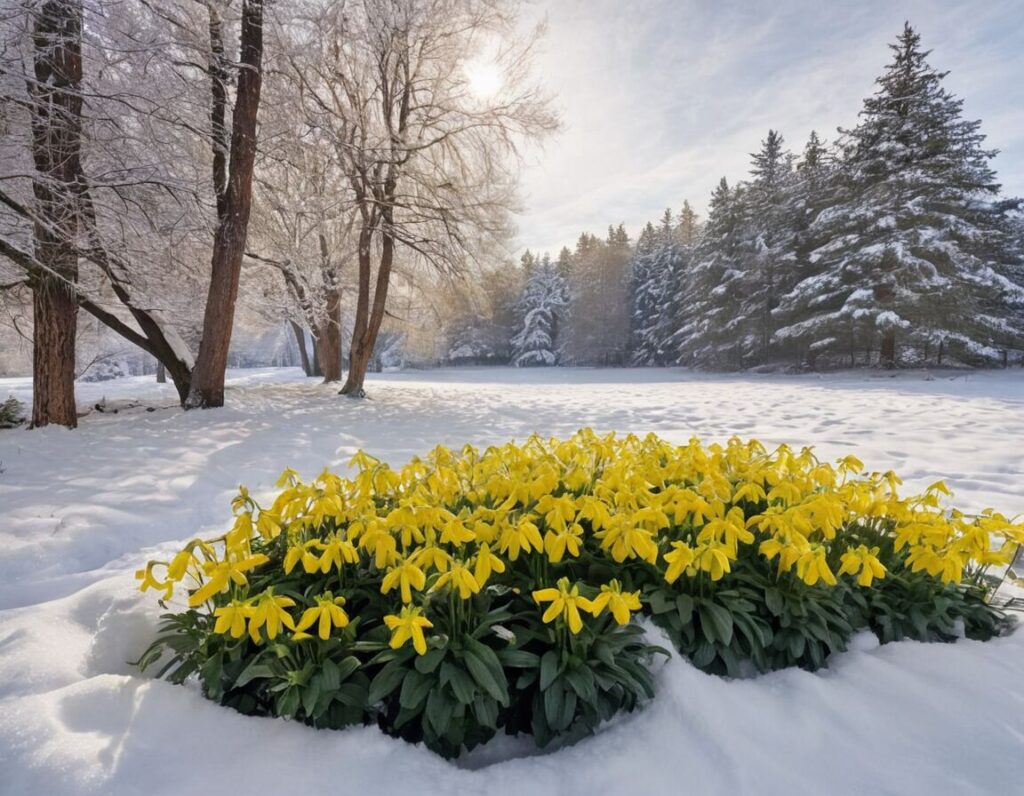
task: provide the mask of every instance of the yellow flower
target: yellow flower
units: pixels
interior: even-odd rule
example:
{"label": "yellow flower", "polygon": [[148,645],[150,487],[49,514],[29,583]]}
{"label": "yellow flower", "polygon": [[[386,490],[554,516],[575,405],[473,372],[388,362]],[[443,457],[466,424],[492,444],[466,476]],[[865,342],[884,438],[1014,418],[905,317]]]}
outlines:
{"label": "yellow flower", "polygon": [[279,633],[282,626],[292,631],[296,629],[294,621],[286,609],[295,606],[295,600],[285,596],[278,596],[273,593],[272,586],[253,600],[251,617],[249,623],[249,635],[256,644],[261,643],[260,629],[265,626],[268,639],[274,639]]}
{"label": "yellow flower", "polygon": [[427,651],[427,645],[423,630],[434,626],[426,617],[421,615],[422,609],[417,606],[404,606],[399,615],[386,615],[383,620],[385,624],[392,632],[390,643],[391,649],[398,649],[411,639],[416,653],[423,656]]}
{"label": "yellow flower", "polygon": [[672,550],[664,554],[664,559],[669,565],[664,575],[665,579],[669,584],[673,583],[680,577],[684,570],[690,568],[696,558],[696,553],[690,545],[684,542],[678,541],[672,543]]}
{"label": "yellow flower", "polygon": [[379,570],[384,568],[394,557],[397,550],[396,539],[384,528],[383,523],[377,521],[369,523],[359,538],[359,546],[365,549],[374,556],[375,564]]}
{"label": "yellow flower", "polygon": [[231,582],[243,587],[248,584],[245,572],[268,561],[267,555],[259,554],[236,561],[210,562],[203,565],[204,573],[207,578],[207,582],[191,595],[189,599],[189,607],[195,607],[205,602],[210,598],[226,590]]}
{"label": "yellow flower", "polygon": [[505,564],[502,559],[490,552],[489,546],[485,543],[480,546],[475,559],[474,576],[480,586],[483,586],[489,578],[492,571],[497,573],[501,573],[505,572]]}
{"label": "yellow flower", "polygon": [[543,495],[536,505],[536,511],[543,515],[548,528],[558,530],[564,530],[576,519],[576,504],[574,498],[568,494],[557,497],[550,495]]}
{"label": "yellow flower", "polygon": [[542,622],[549,623],[561,616],[573,634],[579,633],[583,626],[580,610],[592,612],[592,602],[579,595],[579,585],[570,585],[568,579],[563,577],[557,581],[556,588],[549,588],[533,591],[532,596],[536,603],[551,602],[542,617]]}
{"label": "yellow flower", "polygon": [[453,560],[451,555],[442,548],[430,544],[418,549],[410,556],[410,560],[423,569],[431,568],[440,573],[445,572],[451,564]]}
{"label": "yellow flower", "polygon": [[438,578],[431,591],[437,590],[449,586],[457,590],[460,598],[464,600],[468,599],[473,595],[480,592],[480,584],[465,562],[454,562],[450,569]]}
{"label": "yellow flower", "polygon": [[353,564],[358,563],[359,555],[354,545],[339,533],[332,533],[326,541],[318,545],[321,552],[319,559],[319,570],[326,575],[332,567],[340,571],[345,563]]}
{"label": "yellow flower", "polygon": [[595,534],[601,541],[601,548],[610,551],[613,559],[616,563],[621,563],[628,558],[639,558],[653,564],[657,560],[658,549],[652,538],[652,534],[645,529],[635,526],[627,516],[617,515],[610,527],[603,529]]}
{"label": "yellow flower", "polygon": [[728,548],[722,544],[713,541],[697,547],[695,551],[697,567],[711,576],[712,581],[718,581],[726,574],[730,572],[730,560],[727,552]]}
{"label": "yellow flower", "polygon": [[923,570],[933,577],[939,576],[943,583],[959,583],[962,578],[964,565],[964,560],[962,556],[954,551],[950,550],[939,551],[926,545],[913,546],[905,564],[910,566],[911,571],[915,573]]}
{"label": "yellow flower", "polygon": [[745,527],[743,511],[737,507],[733,507],[724,517],[714,518],[705,525],[697,536],[697,541],[702,543],[717,542],[728,548],[730,557],[735,557],[740,543],[748,544],[754,542],[754,535]]}
{"label": "yellow flower", "polygon": [[286,486],[296,486],[299,482],[299,477],[297,472],[290,468],[285,468],[275,483],[276,488],[283,488]]}
{"label": "yellow flower", "polygon": [[249,602],[235,599],[225,606],[218,607],[214,613],[216,620],[214,632],[220,634],[229,634],[234,638],[240,638],[246,632],[246,620],[253,615],[253,609]]}
{"label": "yellow flower", "polygon": [[161,599],[166,600],[172,596],[174,587],[171,581],[161,581],[156,578],[153,573],[153,568],[156,562],[149,562],[145,568],[136,571],[135,578],[142,581],[139,587],[140,591],[144,592],[151,588],[165,591]]}
{"label": "yellow flower", "polygon": [[190,545],[175,555],[167,568],[167,577],[168,581],[179,581],[183,579],[187,572],[188,568],[195,560],[190,542]]}
{"label": "yellow flower", "polygon": [[804,552],[796,562],[796,568],[797,576],[801,578],[807,586],[813,586],[820,580],[829,586],[835,586],[837,582],[835,576],[827,564],[825,548],[820,545],[814,545]]}
{"label": "yellow flower", "polygon": [[856,548],[852,548],[842,555],[840,568],[838,574],[858,575],[857,582],[861,587],[869,587],[874,579],[883,579],[887,571],[877,557],[879,551],[879,547],[874,547],[869,550],[865,545],[861,545]]}
{"label": "yellow flower", "polygon": [[257,530],[264,539],[272,539],[281,533],[280,518],[267,511],[261,511],[258,519],[256,525]]}
{"label": "yellow flower", "polygon": [[619,625],[629,624],[631,611],[637,611],[641,609],[640,592],[624,593],[618,580],[613,579],[608,584],[602,585],[601,592],[591,603],[590,611],[596,618],[606,607]]}
{"label": "yellow flower", "polygon": [[426,580],[426,575],[410,558],[392,567],[391,567],[382,580],[381,593],[386,594],[398,585],[400,589],[402,601],[408,604],[412,599],[411,589],[423,590]]}
{"label": "yellow flower", "polygon": [[539,530],[535,524],[524,517],[515,525],[506,523],[499,540],[499,552],[506,553],[511,561],[515,561],[521,551],[527,552],[543,550],[543,542]]}
{"label": "yellow flower", "polygon": [[309,540],[302,544],[298,544],[289,546],[283,562],[283,567],[285,574],[290,574],[298,562],[302,561],[304,570],[308,573],[312,573],[318,570],[320,565],[318,557],[309,551],[320,544],[318,539]]}
{"label": "yellow flower", "polygon": [[573,556],[578,556],[580,552],[580,542],[583,530],[579,524],[564,525],[561,530],[549,529],[544,536],[544,548],[550,561],[554,563],[560,562],[567,551]]}
{"label": "yellow flower", "polygon": [[457,517],[453,517],[445,522],[441,534],[440,542],[444,544],[448,544],[459,547],[466,543],[474,541],[476,537],[473,531],[467,528],[462,518]]}
{"label": "yellow flower", "polygon": [[787,572],[796,564],[799,559],[810,547],[805,537],[795,532],[789,535],[789,541],[784,533],[762,542],[759,547],[759,552],[770,561],[779,555],[779,572]]}
{"label": "yellow flower", "polygon": [[295,629],[296,633],[301,633],[317,623],[319,637],[325,641],[329,638],[332,627],[343,628],[349,625],[349,617],[342,607],[347,600],[342,596],[334,597],[332,592],[328,591],[316,598],[316,605],[305,610]]}

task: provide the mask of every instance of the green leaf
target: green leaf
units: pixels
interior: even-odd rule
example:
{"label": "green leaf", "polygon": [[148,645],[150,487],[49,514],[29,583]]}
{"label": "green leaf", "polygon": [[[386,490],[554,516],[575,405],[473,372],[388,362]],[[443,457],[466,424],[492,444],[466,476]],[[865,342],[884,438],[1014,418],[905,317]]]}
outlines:
{"label": "green leaf", "polygon": [[711,602],[704,602],[700,608],[700,614],[702,626],[705,638],[713,644],[716,640],[725,645],[730,645],[733,634],[733,621],[732,616],[726,608]]}
{"label": "green leaf", "polygon": [[315,714],[315,707],[321,695],[321,678],[317,677],[313,677],[307,687],[302,690],[302,707],[308,717],[313,717]]}
{"label": "green leaf", "polygon": [[493,650],[480,642],[470,637],[465,637],[465,660],[469,672],[480,686],[495,699],[505,706],[509,705],[509,698],[506,677],[499,661]]}
{"label": "green leaf", "polygon": [[327,659],[322,662],[320,671],[314,679],[318,681],[322,691],[332,692],[336,691],[341,681],[339,667],[334,661]]}
{"label": "green leaf", "polygon": [[337,665],[339,682],[346,682],[350,676],[360,668],[362,664],[360,660],[354,656],[348,656],[340,661]]}
{"label": "green leaf", "polygon": [[498,719],[498,705],[496,701],[482,694],[479,694],[473,699],[472,706],[473,713],[481,726],[496,730]]}
{"label": "green leaf", "polygon": [[544,712],[547,723],[553,730],[558,730],[563,728],[561,722],[565,691],[559,680],[554,680],[547,689],[543,691],[544,708]]}
{"label": "green leaf", "polygon": [[443,689],[434,689],[429,692],[426,705],[425,715],[430,725],[438,736],[442,736],[446,733],[454,712],[455,702],[449,698]]}
{"label": "green leaf", "polygon": [[694,601],[692,597],[685,594],[680,594],[676,600],[675,605],[680,621],[684,623],[691,621],[692,616],[694,609]]}
{"label": "green leaf", "polygon": [[501,649],[496,652],[497,658],[503,666],[510,668],[532,668],[538,666],[540,662],[540,657],[534,653],[523,650],[515,649]]}
{"label": "green leaf", "polygon": [[559,728],[563,730],[569,729],[572,723],[576,713],[577,699],[577,694],[572,691],[566,691],[564,695],[561,712],[559,720]]}
{"label": "green leaf", "polygon": [[368,703],[368,693],[366,688],[356,683],[347,682],[341,684],[335,692],[334,695],[335,700],[347,705],[361,709],[366,707]]}
{"label": "green leaf", "polygon": [[414,669],[410,669],[405,676],[399,696],[399,703],[402,708],[413,710],[421,706],[431,689],[436,685],[437,681],[432,675],[420,673]]}
{"label": "green leaf", "polygon": [[676,608],[676,602],[672,594],[664,590],[658,589],[650,593],[648,600],[652,613],[656,615],[669,612]]}
{"label": "green leaf", "polygon": [[592,700],[596,690],[595,680],[592,672],[585,664],[584,666],[572,667],[566,670],[563,677],[566,682],[575,693],[581,698],[586,701]]}
{"label": "green leaf", "polygon": [[456,699],[463,704],[468,704],[473,701],[477,693],[477,689],[473,679],[462,669],[445,661],[441,666],[440,673],[440,681],[442,685],[449,684]]}
{"label": "green leaf", "polygon": [[259,657],[246,667],[235,681],[233,687],[238,688],[245,686],[254,679],[274,677],[274,673],[269,665],[259,663]]}
{"label": "green leaf", "polygon": [[405,662],[401,660],[394,660],[383,667],[372,680],[368,691],[367,702],[372,705],[377,703],[390,694],[402,683],[406,675]]}
{"label": "green leaf", "polygon": [[550,650],[542,656],[540,666],[540,681],[539,686],[542,691],[546,690],[560,673],[559,656],[555,650]]}
{"label": "green leaf", "polygon": [[447,648],[434,648],[429,650],[426,654],[417,656],[414,665],[416,670],[424,674],[428,674],[434,672],[438,667],[445,656]]}

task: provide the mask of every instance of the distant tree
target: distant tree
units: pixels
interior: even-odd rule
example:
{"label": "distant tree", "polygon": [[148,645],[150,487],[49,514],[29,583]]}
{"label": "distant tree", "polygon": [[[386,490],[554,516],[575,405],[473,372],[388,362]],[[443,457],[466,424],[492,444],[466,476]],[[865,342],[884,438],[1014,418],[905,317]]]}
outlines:
{"label": "distant tree", "polygon": [[745,296],[744,273],[742,266],[746,212],[745,196],[741,187],[732,190],[723,176],[710,199],[708,217],[693,255],[693,263],[679,289],[678,302],[683,311],[674,319],[676,327],[667,342],[671,349],[673,360],[680,363],[722,368],[737,367],[742,364],[741,347],[748,326],[742,311]]}
{"label": "distant tree", "polygon": [[546,255],[538,261],[531,258],[524,291],[517,308],[521,319],[519,331],[512,339],[512,362],[516,367],[558,364],[558,346],[559,320],[567,300],[567,288],[565,282]]}

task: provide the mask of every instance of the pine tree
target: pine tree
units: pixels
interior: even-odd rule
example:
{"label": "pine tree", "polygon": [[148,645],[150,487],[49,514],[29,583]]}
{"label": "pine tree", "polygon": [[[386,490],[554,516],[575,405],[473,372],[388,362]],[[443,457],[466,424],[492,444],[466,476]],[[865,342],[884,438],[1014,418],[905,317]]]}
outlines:
{"label": "pine tree", "polygon": [[656,284],[655,275],[655,253],[657,249],[657,234],[653,225],[649,221],[639,235],[630,263],[629,274],[630,316],[630,355],[632,364],[648,364],[649,356],[646,346],[646,339],[653,315],[657,310],[658,298],[654,293]]}
{"label": "pine tree", "polygon": [[836,182],[834,200],[814,221],[814,235],[824,243],[809,255],[819,271],[803,280],[786,298],[780,311],[790,322],[776,336],[801,340],[813,353],[848,354],[854,364],[859,350],[872,362],[875,349],[883,365],[945,357],[968,363],[1002,361],[1001,347],[1020,345],[1022,324],[1013,304],[1022,300],[1021,289],[1006,276],[1006,264],[1012,261],[1004,215],[992,205],[999,189],[989,163],[995,152],[984,148],[979,122],[962,119],[962,103],[941,85],[946,74],[930,67],[918,35],[908,23],[892,48],[894,58],[877,81],[878,90],[864,102],[859,125],[844,133],[841,179]]}
{"label": "pine tree", "polygon": [[558,364],[558,340],[560,315],[567,302],[567,290],[565,281],[559,274],[547,255],[538,260],[531,255],[528,259],[524,254],[524,265],[529,264],[524,292],[518,304],[521,321],[520,330],[512,340],[513,351],[512,362],[516,367]]}
{"label": "pine tree", "polygon": [[781,296],[795,283],[794,269],[796,232],[791,204],[796,195],[791,155],[783,149],[784,137],[775,130],[769,130],[760,150],[752,154],[751,181],[747,184],[743,239],[739,250],[742,259],[740,265],[744,273],[744,299],[740,311],[748,323],[739,345],[739,353],[745,365],[764,362],[771,357],[770,347],[774,332],[774,311]]}
{"label": "pine tree", "polygon": [[676,328],[666,342],[671,362],[725,368],[740,366],[738,342],[744,327],[743,318],[740,311],[744,296],[743,272],[739,267],[745,216],[745,197],[741,188],[731,190],[724,176],[713,193],[709,203],[709,215],[693,255],[693,263],[675,297],[680,310],[673,320]]}
{"label": "pine tree", "polygon": [[676,327],[675,319],[679,311],[678,297],[688,258],[698,233],[698,219],[688,202],[684,202],[678,223],[674,223],[671,211],[666,210],[657,229],[649,222],[637,243],[631,268],[632,302],[632,315],[631,362],[635,365],[661,365],[675,359],[667,345]]}

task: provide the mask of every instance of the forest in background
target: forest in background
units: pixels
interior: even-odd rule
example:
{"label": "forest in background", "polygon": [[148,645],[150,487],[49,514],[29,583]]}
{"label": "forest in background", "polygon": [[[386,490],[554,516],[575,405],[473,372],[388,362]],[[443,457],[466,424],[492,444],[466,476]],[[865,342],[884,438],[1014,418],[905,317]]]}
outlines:
{"label": "forest in background", "polygon": [[[572,249],[516,257],[517,165],[521,145],[558,131],[559,119],[531,71],[531,53],[543,30],[520,31],[517,0],[359,0],[344,13],[322,0],[266,7],[258,0],[208,2],[198,16],[192,0],[112,4],[112,0],[50,0],[21,4],[0,20],[3,43],[0,202],[0,374],[34,372],[49,413],[71,420],[73,381],[152,372],[170,377],[185,405],[219,405],[225,366],[296,365],[359,396],[367,369],[452,364],[693,366],[710,369],[1013,365],[1024,362],[1024,220],[1020,199],[1002,196],[979,122],[968,120],[909,23],[891,46],[891,59],[853,125],[828,142],[814,132],[794,153],[778,130],[767,131],[743,180],[721,180],[700,215],[687,202],[633,233],[617,222],[600,234],[582,233]],[[493,58],[501,86],[480,92],[465,66]]]}
{"label": "forest in background", "polygon": [[962,102],[942,86],[946,73],[936,70],[909,23],[891,48],[892,58],[860,112],[858,124],[828,144],[814,131],[798,154],[787,149],[781,132],[771,129],[751,157],[750,175],[732,185],[723,177],[709,199],[707,219],[699,220],[689,204],[648,224],[632,242],[621,225],[609,228],[606,238],[583,233],[573,251],[563,248],[556,258],[527,252],[521,260],[525,287],[510,306],[507,294],[498,303],[501,313],[461,316],[451,327],[450,360],[507,361],[517,365],[589,364],[684,365],[727,370],[763,366],[818,368],[870,366],[1001,366],[1024,363],[1024,219],[1019,198],[1002,197],[979,123],[962,118]]}

